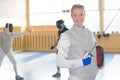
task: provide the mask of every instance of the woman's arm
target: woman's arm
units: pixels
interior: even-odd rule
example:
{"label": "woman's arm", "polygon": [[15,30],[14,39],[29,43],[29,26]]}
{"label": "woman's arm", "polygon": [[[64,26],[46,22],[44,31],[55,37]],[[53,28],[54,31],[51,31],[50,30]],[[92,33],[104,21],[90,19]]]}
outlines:
{"label": "woman's arm", "polygon": [[58,54],[56,56],[56,61],[58,66],[64,68],[77,68],[83,66],[84,66],[83,61],[84,60],[80,58],[80,59],[69,60],[68,57],[68,53],[70,45],[70,43],[69,39],[67,35],[63,33],[63,35],[62,33],[57,46],[58,52]]}

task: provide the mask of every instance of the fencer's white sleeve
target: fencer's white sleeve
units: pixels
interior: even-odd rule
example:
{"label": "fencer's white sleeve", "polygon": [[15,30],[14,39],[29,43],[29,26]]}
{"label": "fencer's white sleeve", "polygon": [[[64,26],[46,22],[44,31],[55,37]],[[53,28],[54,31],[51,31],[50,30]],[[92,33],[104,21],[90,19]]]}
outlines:
{"label": "fencer's white sleeve", "polygon": [[27,34],[28,32],[26,30],[26,32],[14,33],[12,33],[12,36],[15,37],[19,37]]}
{"label": "fencer's white sleeve", "polygon": [[57,46],[58,52],[58,54],[56,56],[56,62],[59,67],[64,68],[77,68],[83,66],[83,64],[82,59],[77,59],[69,60],[68,57],[68,53],[70,45],[70,42],[68,37],[64,32],[63,35],[62,33]]}

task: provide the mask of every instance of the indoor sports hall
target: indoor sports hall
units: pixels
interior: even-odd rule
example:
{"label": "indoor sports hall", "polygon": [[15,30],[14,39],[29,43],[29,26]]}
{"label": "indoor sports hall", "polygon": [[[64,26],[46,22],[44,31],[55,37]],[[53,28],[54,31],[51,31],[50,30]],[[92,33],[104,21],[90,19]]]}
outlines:
{"label": "indoor sports hall", "polygon": [[[59,28],[57,28],[57,23],[55,23],[59,20],[63,20],[64,26],[68,28],[68,30],[71,29],[74,23],[71,17],[71,9],[72,5],[76,4],[80,4],[84,5],[85,11],[85,20],[83,24],[84,26],[90,30],[93,34],[93,36],[98,44],[99,45],[103,48],[102,55],[103,53],[103,64],[102,68],[99,68],[95,80],[120,80],[120,75],[119,77],[120,71],[120,4],[120,0],[0,0],[0,60],[0,80],[67,80],[70,75],[69,70],[68,68],[60,67],[60,74],[62,75],[53,76],[57,71],[57,58],[56,56],[60,53],[58,47],[59,46],[57,42],[58,41],[62,38],[58,35]],[[2,43],[6,41],[11,41],[9,40],[10,39],[6,40],[8,38],[2,38],[3,33],[1,32],[5,32],[8,27],[11,23],[13,26],[13,32],[18,33],[27,32],[28,30],[28,33],[22,36],[16,37],[13,39],[13,43],[8,43],[8,45],[12,44],[11,48],[15,59],[17,64],[17,70],[20,76],[21,76],[25,79],[18,79],[14,76],[17,74],[15,74],[13,66],[7,55],[10,52],[6,53],[4,52],[7,48],[6,44]],[[4,54],[4,59],[1,55],[2,55],[2,49],[3,49]],[[1,46],[5,46],[6,49],[1,48],[3,47]],[[53,47],[52,49],[53,45],[55,45],[54,48]],[[9,29],[10,31],[10,26]],[[97,50],[96,53],[97,55]],[[60,62],[63,63],[65,62]]]}

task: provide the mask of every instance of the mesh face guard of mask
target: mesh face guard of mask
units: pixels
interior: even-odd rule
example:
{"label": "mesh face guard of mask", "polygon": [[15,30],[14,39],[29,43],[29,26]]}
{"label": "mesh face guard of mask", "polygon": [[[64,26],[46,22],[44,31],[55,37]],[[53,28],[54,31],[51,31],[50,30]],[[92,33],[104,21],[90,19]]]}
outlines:
{"label": "mesh face guard of mask", "polygon": [[12,32],[13,30],[13,25],[8,23],[6,23],[5,30],[7,32]]}

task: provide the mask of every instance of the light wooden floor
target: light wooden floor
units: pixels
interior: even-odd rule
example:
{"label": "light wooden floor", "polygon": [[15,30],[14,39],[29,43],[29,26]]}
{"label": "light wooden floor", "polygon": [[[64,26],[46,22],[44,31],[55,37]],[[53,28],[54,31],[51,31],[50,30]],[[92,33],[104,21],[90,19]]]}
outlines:
{"label": "light wooden floor", "polygon": [[[68,76],[68,70],[64,68],[61,69],[61,73],[62,73],[61,77],[57,79],[58,78],[53,78],[52,76],[55,72],[56,74],[56,64],[55,59],[56,55],[55,53],[41,52],[15,52],[15,54],[14,55],[18,64],[18,70],[21,76],[22,76],[26,79],[24,80],[67,80]],[[104,69],[101,70],[96,78],[96,80],[120,80],[120,75],[119,77],[120,71],[120,54],[116,53],[112,54],[113,53],[108,53],[106,54],[105,55],[105,65]],[[15,76],[12,65],[6,56],[4,60],[3,59],[2,65],[0,69],[0,80],[15,80],[14,76]]]}

